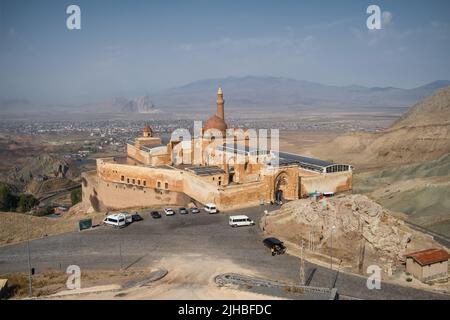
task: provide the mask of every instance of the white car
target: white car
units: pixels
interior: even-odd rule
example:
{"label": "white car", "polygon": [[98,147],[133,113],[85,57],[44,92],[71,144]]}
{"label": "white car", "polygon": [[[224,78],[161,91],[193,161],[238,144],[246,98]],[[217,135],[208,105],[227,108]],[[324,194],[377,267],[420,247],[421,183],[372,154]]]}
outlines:
{"label": "white car", "polygon": [[115,227],[116,228],[122,228],[126,226],[129,222],[127,221],[128,216],[123,213],[118,213],[120,214],[116,214],[108,215],[103,221],[104,224]]}
{"label": "white car", "polygon": [[207,212],[211,214],[217,213],[218,212],[215,204],[213,203],[207,203],[206,205],[205,203],[204,210]]}
{"label": "white car", "polygon": [[174,210],[171,208],[164,208],[164,214],[165,212],[166,216],[170,216],[175,214]]}
{"label": "white car", "polygon": [[251,226],[255,224],[253,220],[251,220],[248,216],[244,215],[238,215],[234,216],[230,216],[229,221],[229,225],[233,227],[246,226]]}

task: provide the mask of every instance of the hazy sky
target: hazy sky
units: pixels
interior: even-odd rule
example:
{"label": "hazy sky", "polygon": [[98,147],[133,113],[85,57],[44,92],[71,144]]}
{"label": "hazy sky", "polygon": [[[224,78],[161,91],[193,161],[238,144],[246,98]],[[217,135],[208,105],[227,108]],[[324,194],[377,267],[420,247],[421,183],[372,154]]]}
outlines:
{"label": "hazy sky", "polygon": [[[343,1],[258,0],[152,1],[101,1],[97,0],[79,1],[36,1],[0,0],[0,99],[23,98],[38,102],[61,103],[75,103],[108,97],[140,95],[202,79],[232,76],[261,75],[280,76],[337,85],[395,86],[409,88],[440,79],[450,79],[450,0],[414,1],[408,0],[374,1],[349,0]],[[369,31],[366,26],[366,10],[369,4],[378,4],[383,12],[382,30]],[[72,3],[81,7],[81,30],[68,30],[66,26],[66,9]]]}

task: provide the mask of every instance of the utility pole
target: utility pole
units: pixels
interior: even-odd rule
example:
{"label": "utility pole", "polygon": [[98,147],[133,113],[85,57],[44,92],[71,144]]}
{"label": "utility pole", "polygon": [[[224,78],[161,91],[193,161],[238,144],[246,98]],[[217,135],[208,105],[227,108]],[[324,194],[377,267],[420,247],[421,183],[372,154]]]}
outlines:
{"label": "utility pole", "polygon": [[330,265],[332,280],[332,285],[333,283],[333,234],[335,227],[335,225],[334,224],[331,228],[331,238],[330,236],[331,242],[330,257],[331,257],[330,261]]}
{"label": "utility pole", "polygon": [[300,260],[301,258],[300,265],[300,283],[302,286],[305,285],[305,270],[303,253],[304,241],[302,238],[301,245],[301,249]]}
{"label": "utility pole", "polygon": [[122,233],[121,231],[123,230],[119,230],[120,237],[119,242],[119,246],[120,262],[120,269],[122,272],[123,268],[123,264],[122,249]]}
{"label": "utility pole", "polygon": [[[29,217],[28,215],[26,227],[27,231],[27,253],[28,267],[29,293],[30,298],[32,295],[32,279],[31,260],[30,254],[29,233],[29,225],[30,215]],[[29,213],[27,214],[29,215]]]}

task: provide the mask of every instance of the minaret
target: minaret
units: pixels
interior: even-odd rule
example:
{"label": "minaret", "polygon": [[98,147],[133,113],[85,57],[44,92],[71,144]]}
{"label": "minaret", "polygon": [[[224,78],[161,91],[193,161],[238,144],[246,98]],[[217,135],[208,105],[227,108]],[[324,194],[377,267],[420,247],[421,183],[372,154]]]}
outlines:
{"label": "minaret", "polygon": [[217,92],[217,114],[216,112],[217,117],[218,117],[224,120],[224,102],[222,88],[221,90],[220,86]]}

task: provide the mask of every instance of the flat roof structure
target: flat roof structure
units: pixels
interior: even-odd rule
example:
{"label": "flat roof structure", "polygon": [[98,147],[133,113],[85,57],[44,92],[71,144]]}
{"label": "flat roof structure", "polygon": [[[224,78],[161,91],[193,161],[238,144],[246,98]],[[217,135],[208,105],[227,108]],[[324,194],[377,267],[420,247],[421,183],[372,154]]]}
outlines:
{"label": "flat roof structure", "polygon": [[211,175],[224,174],[225,172],[224,170],[217,166],[191,166],[193,167],[189,167],[185,168],[185,170],[193,173],[199,176],[207,176]]}
{"label": "flat roof structure", "polygon": [[302,168],[307,170],[319,172],[323,173],[327,173],[342,172],[351,170],[351,166],[344,164],[336,164],[336,163],[304,156],[299,155],[285,152],[278,152],[279,161],[280,165],[284,165],[288,164],[297,163]]}
{"label": "flat roof structure", "polygon": [[279,157],[288,160],[297,161],[301,163],[312,165],[320,167],[327,167],[335,164],[335,163],[322,160],[303,156],[285,152],[279,152]]}

